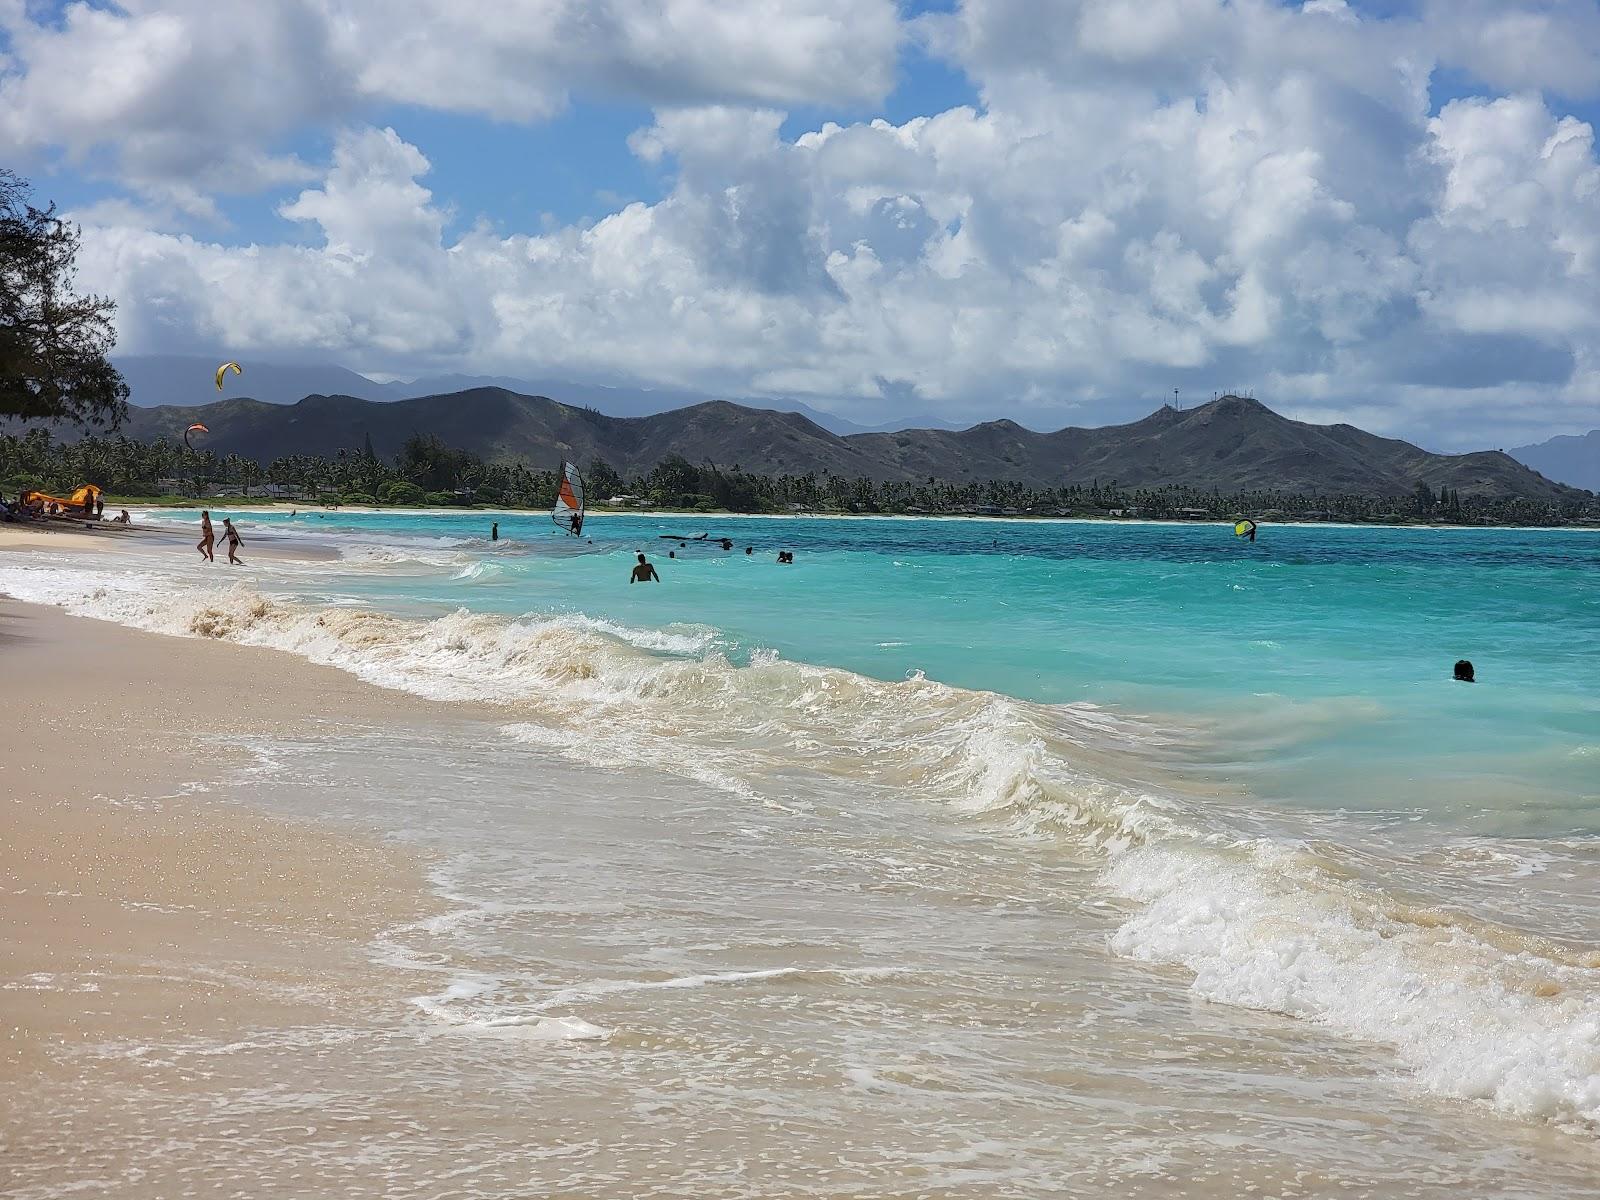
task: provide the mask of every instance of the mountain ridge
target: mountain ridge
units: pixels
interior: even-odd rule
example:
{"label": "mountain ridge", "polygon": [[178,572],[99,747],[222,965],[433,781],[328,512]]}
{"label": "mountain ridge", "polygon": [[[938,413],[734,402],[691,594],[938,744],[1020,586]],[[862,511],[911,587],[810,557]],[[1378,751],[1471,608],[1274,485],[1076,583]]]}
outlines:
{"label": "mountain ridge", "polygon": [[1260,491],[1308,494],[1404,495],[1420,484],[1478,495],[1554,500],[1575,493],[1497,450],[1445,456],[1345,425],[1320,426],[1292,420],[1253,400],[1230,395],[1186,411],[1165,407],[1128,424],[1037,433],[1004,418],[960,430],[920,429],[838,436],[803,415],[714,400],[647,416],[622,417],[501,388],[476,388],[407,400],[376,402],[350,396],[315,394],[285,406],[242,397],[200,405],[132,409],[124,433],[139,440],[179,437],[193,420],[211,427],[204,447],[219,454],[238,453],[264,463],[291,454],[330,454],[371,444],[379,455],[390,459],[412,434],[429,434],[488,460],[516,460],[553,467],[562,457],[585,465],[602,458],[626,477],[643,475],[669,455],[765,475],[829,474],[887,482],[1010,480],[1041,488],[1101,482],[1132,490],[1170,485],[1228,492]]}
{"label": "mountain ridge", "polygon": [[1600,492],[1600,428],[1583,434],[1555,436],[1540,443],[1514,448],[1507,452],[1514,459],[1552,479],[1571,486]]}
{"label": "mountain ridge", "polygon": [[[244,377],[230,382],[229,393],[248,394],[266,403],[293,404],[309,394],[344,395],[383,403],[494,386],[523,395],[560,396],[569,404],[596,408],[607,415],[623,417],[653,415],[724,397],[683,389],[612,386],[557,379],[451,373],[405,381],[380,382],[338,365],[286,364],[242,359]],[[134,407],[198,407],[216,400],[212,376],[216,363],[194,355],[121,355],[113,360],[130,388]],[[865,425],[787,398],[731,398],[747,407],[799,412],[835,434],[872,432],[915,425],[919,418],[911,417],[878,425]]]}

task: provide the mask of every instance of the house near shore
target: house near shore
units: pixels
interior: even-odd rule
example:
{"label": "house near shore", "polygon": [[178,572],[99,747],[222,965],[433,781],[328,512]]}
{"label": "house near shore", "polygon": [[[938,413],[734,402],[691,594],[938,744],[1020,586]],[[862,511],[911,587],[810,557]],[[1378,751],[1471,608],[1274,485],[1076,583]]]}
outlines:
{"label": "house near shore", "polygon": [[209,498],[239,497],[244,498],[262,498],[280,500],[300,500],[306,497],[298,490],[288,485],[275,483],[265,483],[254,485],[216,484],[207,485],[203,494]]}

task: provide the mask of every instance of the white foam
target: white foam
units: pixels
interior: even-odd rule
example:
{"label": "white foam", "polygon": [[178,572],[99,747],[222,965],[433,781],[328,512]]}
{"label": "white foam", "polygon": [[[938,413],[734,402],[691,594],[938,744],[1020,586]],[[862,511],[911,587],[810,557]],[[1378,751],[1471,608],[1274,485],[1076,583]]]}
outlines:
{"label": "white foam", "polygon": [[340,547],[339,552],[342,563],[355,567],[378,567],[416,564],[426,566],[450,567],[462,564],[467,556],[461,551],[450,548],[461,543],[446,540],[430,542],[419,544],[347,544]]}
{"label": "white foam", "polygon": [[[1288,1014],[1391,1046],[1422,1083],[1446,1095],[1480,1099],[1522,1116],[1600,1122],[1600,957],[1564,956],[1501,928],[1417,917],[1373,887],[1352,882],[1300,849],[1262,836],[1250,813],[1204,806],[1119,785],[1102,766],[1110,754],[1144,757],[1176,735],[1125,715],[1089,705],[1046,706],[949,687],[920,676],[892,683],[758,653],[742,668],[720,655],[712,629],[639,630],[574,614],[516,620],[461,611],[423,622],[374,611],[296,606],[241,588],[184,591],[139,572],[109,575],[74,565],[6,565],[0,583],[15,595],[157,631],[271,646],[349,671],[369,681],[441,700],[471,699],[509,706],[508,732],[580,759],[612,765],[643,760],[767,804],[787,797],[786,786],[876,787],[916,796],[1032,836],[1052,837],[1104,867],[1103,886],[1140,906],[1111,939],[1117,953],[1189,968],[1196,993],[1214,1001]],[[518,1012],[503,1012],[489,996],[447,991],[418,1006],[439,1020],[483,1029],[548,1026],[548,1008],[620,990],[722,986],[784,977],[784,968],[597,984],[567,989]],[[1380,709],[1333,703],[1293,707],[1273,720],[1314,723],[1374,719]],[[457,980],[450,987],[498,986],[498,980]]]}
{"label": "white foam", "polygon": [[1391,1045],[1424,1086],[1446,1095],[1485,1101],[1519,1116],[1600,1122],[1600,997],[1594,964],[1557,962],[1534,946],[1507,950],[1505,936],[1465,921],[1441,921],[1384,903],[1379,895],[1320,875],[1303,854],[1279,846],[1257,843],[1225,853],[1151,844],[1121,853],[1104,878],[1116,892],[1143,905],[1110,939],[1113,950],[1139,959],[1183,965],[1194,972],[1193,990],[1209,1000],[1303,1018],[1354,1036]]}

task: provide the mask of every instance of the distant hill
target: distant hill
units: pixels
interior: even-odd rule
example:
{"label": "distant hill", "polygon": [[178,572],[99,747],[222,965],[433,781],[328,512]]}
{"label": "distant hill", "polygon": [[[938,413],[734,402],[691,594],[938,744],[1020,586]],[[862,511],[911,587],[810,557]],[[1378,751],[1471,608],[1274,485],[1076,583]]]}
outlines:
{"label": "distant hill", "polygon": [[955,480],[1017,478],[1030,481],[1115,482],[1122,488],[1154,487],[1165,483],[1225,491],[1274,490],[1299,493],[1397,495],[1413,490],[1418,480],[1470,494],[1551,497],[1562,489],[1499,451],[1439,455],[1344,424],[1321,426],[1287,419],[1252,399],[1227,396],[1190,410],[1162,409],[1134,423],[1096,428],[1068,428],[1049,434],[1033,433],[1009,421],[990,422],[961,432],[921,431],[862,435],[849,439],[912,477],[934,475]]}
{"label": "distant hill", "polygon": [[[241,359],[244,376],[227,378],[227,395],[245,396],[273,404],[292,404],[309,395],[341,395],[376,401],[393,401],[486,388],[498,388],[524,395],[549,396],[574,406],[595,408],[606,415],[622,417],[650,415],[687,407],[714,399],[734,399],[748,407],[799,412],[832,432],[844,434],[915,424],[915,418],[871,428],[788,399],[740,399],[667,388],[611,387],[550,378],[531,379],[505,376],[475,376],[451,374],[381,384],[340,366],[287,365]],[[172,355],[133,355],[116,357],[115,364],[129,385],[134,407],[199,406],[218,400],[212,377],[218,361],[194,356]]]}
{"label": "distant hill", "polygon": [[[398,400],[407,396],[401,385],[377,383],[357,373],[338,366],[284,365],[243,360],[245,375],[227,377],[225,396],[247,395],[271,404],[291,404],[310,394],[344,394],[368,400]],[[129,386],[131,403],[138,407],[207,405],[222,399],[213,382],[218,359],[175,355],[117,356],[113,362]]]}
{"label": "distant hill", "polygon": [[1581,435],[1558,436],[1538,444],[1514,448],[1508,452],[1512,457],[1551,479],[1571,486],[1600,492],[1600,428]]}
{"label": "distant hill", "polygon": [[586,464],[600,457],[627,476],[644,473],[669,454],[768,475],[816,473],[890,481],[1017,481],[1036,487],[1112,482],[1124,489],[1170,484],[1232,492],[1257,490],[1328,494],[1405,495],[1420,481],[1474,495],[1554,499],[1570,491],[1498,451],[1445,456],[1343,425],[1320,426],[1287,419],[1254,400],[1229,396],[1191,410],[1164,408],[1133,424],[1037,433],[1005,420],[957,431],[918,430],[838,436],[803,416],[714,401],[642,417],[622,418],[500,388],[477,389],[386,403],[339,395],[313,395],[289,406],[239,398],[201,406],[134,409],[125,432],[137,439],[176,438],[195,419],[211,427],[206,447],[223,454],[234,452],[265,462],[292,453],[328,454],[371,441],[377,454],[390,458],[412,433],[429,433],[490,460],[519,460],[553,468],[562,457]]}

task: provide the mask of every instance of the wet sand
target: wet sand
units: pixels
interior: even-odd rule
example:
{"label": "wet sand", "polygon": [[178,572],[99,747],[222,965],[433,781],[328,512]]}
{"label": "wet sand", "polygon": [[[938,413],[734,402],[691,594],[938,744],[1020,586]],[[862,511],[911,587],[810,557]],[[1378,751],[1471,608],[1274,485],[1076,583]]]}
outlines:
{"label": "wet sand", "polygon": [[81,1181],[86,1158],[122,1176],[130,1153],[109,1114],[123,1103],[140,1063],[84,1053],[88,1048],[334,1021],[402,1001],[399,974],[370,964],[364,947],[378,929],[433,910],[418,861],[395,848],[252,811],[246,790],[218,782],[249,757],[230,740],[239,733],[293,735],[320,712],[359,722],[399,722],[417,702],[271,651],[155,636],[0,599],[0,674],[6,681],[6,718],[0,725],[0,1031],[0,1193],[16,1196]]}
{"label": "wet sand", "polygon": [[[0,1013],[8,1088],[0,1105],[0,1194],[25,1200],[62,1196],[506,1197],[1039,1196],[1356,1198],[1598,1195],[1589,1135],[1516,1120],[1411,1088],[1389,1051],[1278,1016],[1197,1002],[1185,971],[1111,957],[1106,942],[1126,913],[1095,898],[1092,864],[958,822],[931,821],[916,795],[771,809],[640,769],[612,775],[554,760],[504,735],[506,714],[380,690],[276,650],[149,634],[0,600],[0,677],[29,700],[1,734]],[[437,857],[412,858],[365,829],[414,838]],[[282,757],[253,775],[249,745]],[[47,551],[95,539],[48,534]]]}
{"label": "wet sand", "polygon": [[[198,535],[195,525],[166,524],[157,519],[124,526],[102,521],[65,519],[0,526],[0,551],[57,551],[92,553],[109,550],[171,554],[180,549],[198,562],[200,556],[194,548]],[[238,554],[247,566],[252,556],[283,560],[330,560],[338,557],[330,546],[310,544],[302,538],[289,545],[281,535],[253,530],[242,517],[239,523],[244,542]],[[204,565],[227,566],[227,556],[218,519],[215,563]]]}

